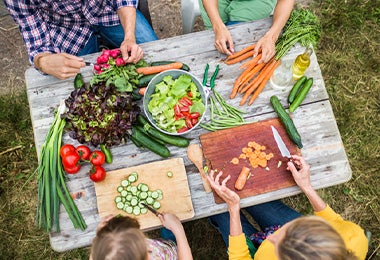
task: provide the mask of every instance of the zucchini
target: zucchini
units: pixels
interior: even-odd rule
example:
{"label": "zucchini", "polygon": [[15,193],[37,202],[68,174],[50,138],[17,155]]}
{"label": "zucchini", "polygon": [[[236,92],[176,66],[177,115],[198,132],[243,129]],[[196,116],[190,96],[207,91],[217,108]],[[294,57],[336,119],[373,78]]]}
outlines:
{"label": "zucchini", "polygon": [[301,87],[306,80],[307,79],[305,75],[304,75],[296,81],[296,82],[292,88],[289,94],[288,99],[288,103],[291,104],[292,104],[298,93]]}
{"label": "zucchini", "polygon": [[280,102],[277,96],[273,95],[272,97],[271,95],[270,101],[275,111],[280,119],[280,120],[285,127],[286,130],[290,138],[299,148],[303,147],[301,140],[301,138],[294,124],[294,123],[287,112],[286,112],[284,108]]}
{"label": "zucchini", "polygon": [[[178,61],[154,61],[156,62],[152,62],[151,61],[150,66],[157,66],[169,64],[177,62]],[[190,67],[186,64],[182,62],[180,62],[184,65],[182,65],[181,69],[186,71],[190,71]]]}
{"label": "zucchini", "polygon": [[306,96],[313,84],[313,78],[310,78],[306,80],[306,81],[303,85],[297,96],[295,97],[294,101],[290,104],[289,108],[289,112],[294,112],[302,102],[305,98]]}
{"label": "zucchini", "polygon": [[138,140],[143,146],[162,157],[166,158],[170,156],[170,152],[166,147],[152,139],[144,133],[138,129],[139,128],[134,125],[132,127],[132,137]]}
{"label": "zucchini", "polygon": [[138,81],[137,87],[139,88],[146,87],[154,76],[155,76],[159,73],[154,73],[156,74],[145,75],[138,79],[139,83]]}
{"label": "zucchini", "polygon": [[141,114],[140,113],[137,117],[137,121],[139,125],[143,127],[145,132],[154,137],[161,140],[166,143],[169,144],[180,147],[186,147],[189,145],[190,141],[186,138],[179,136],[171,136],[163,133],[153,127],[149,122],[146,117]]}

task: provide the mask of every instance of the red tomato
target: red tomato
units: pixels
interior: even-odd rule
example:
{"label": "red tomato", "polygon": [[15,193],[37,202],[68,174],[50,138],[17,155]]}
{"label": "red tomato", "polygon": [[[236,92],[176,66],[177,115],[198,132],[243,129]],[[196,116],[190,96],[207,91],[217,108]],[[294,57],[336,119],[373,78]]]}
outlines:
{"label": "red tomato", "polygon": [[103,152],[99,150],[94,150],[90,155],[90,161],[93,165],[97,165],[99,166],[105,163],[105,156]]}
{"label": "red tomato", "polygon": [[192,105],[192,101],[188,98],[184,96],[184,98],[183,96],[181,100],[183,100],[187,105],[188,106]]}
{"label": "red tomato", "polygon": [[174,107],[174,112],[177,117],[179,117],[181,115],[181,111],[179,106],[177,103]]}
{"label": "red tomato", "polygon": [[185,132],[189,130],[189,128],[185,127],[183,127],[179,129],[178,128],[177,133],[180,133]]}
{"label": "red tomato", "polygon": [[198,118],[193,118],[192,117],[191,122],[193,126],[197,124],[198,122]]}
{"label": "red tomato", "polygon": [[192,92],[188,91],[190,92],[187,92],[187,94],[189,97],[193,97],[193,96]]}
{"label": "red tomato", "polygon": [[71,168],[65,168],[64,166],[64,171],[68,174],[74,174],[78,172],[80,170],[81,166],[80,164],[77,165]]}
{"label": "red tomato", "polygon": [[71,152],[75,151],[75,147],[73,145],[69,144],[63,144],[65,145],[61,146],[60,151],[60,156],[63,157],[68,153]]}
{"label": "red tomato", "polygon": [[81,158],[81,160],[89,160],[91,152],[89,148],[87,146],[83,145],[78,145],[80,146],[77,146],[75,150],[76,150],[76,151],[79,155]]}
{"label": "red tomato", "polygon": [[190,129],[193,127],[192,120],[191,118],[186,118],[185,122],[187,127]]}
{"label": "red tomato", "polygon": [[104,180],[106,176],[106,172],[104,168],[103,167],[98,165],[94,165],[91,169],[89,173],[90,175],[90,179],[95,182],[99,182]]}
{"label": "red tomato", "polygon": [[198,112],[194,112],[190,114],[190,118],[195,119],[199,117],[200,115],[200,113]]}
{"label": "red tomato", "polygon": [[62,163],[65,169],[68,169],[76,167],[79,163],[80,159],[80,157],[77,152],[73,151],[70,151],[72,152],[68,152],[63,158],[62,156]]}

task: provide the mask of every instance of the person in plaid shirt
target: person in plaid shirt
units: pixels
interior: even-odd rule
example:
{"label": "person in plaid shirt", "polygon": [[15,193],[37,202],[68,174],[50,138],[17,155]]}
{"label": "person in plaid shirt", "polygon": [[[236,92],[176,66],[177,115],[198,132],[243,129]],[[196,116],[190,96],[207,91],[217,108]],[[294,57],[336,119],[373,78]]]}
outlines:
{"label": "person in plaid shirt", "polygon": [[148,22],[137,8],[138,0],[74,0],[70,1],[38,0],[31,0],[17,1],[5,0],[6,5],[13,19],[18,25],[28,52],[30,63],[43,73],[63,79],[75,76],[81,68],[85,66],[84,60],[81,56],[99,51],[98,36],[111,48],[120,48],[125,62],[130,63],[135,63],[143,57],[142,48],[137,44],[158,39],[152,28]]}

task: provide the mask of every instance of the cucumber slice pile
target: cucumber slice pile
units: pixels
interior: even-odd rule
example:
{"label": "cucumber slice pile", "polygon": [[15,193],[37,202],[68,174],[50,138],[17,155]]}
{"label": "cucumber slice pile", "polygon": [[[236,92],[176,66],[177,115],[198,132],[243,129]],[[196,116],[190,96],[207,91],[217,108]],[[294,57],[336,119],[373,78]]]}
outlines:
{"label": "cucumber slice pile", "polygon": [[158,189],[154,190],[150,190],[149,186],[144,183],[137,183],[138,177],[138,172],[132,172],[127,178],[122,180],[120,184],[117,188],[119,195],[115,197],[115,202],[117,209],[125,211],[128,214],[132,214],[136,216],[145,214],[149,211],[145,207],[141,205],[141,202],[151,206],[156,209],[160,209],[161,205],[159,201],[162,200],[163,196],[162,190]]}

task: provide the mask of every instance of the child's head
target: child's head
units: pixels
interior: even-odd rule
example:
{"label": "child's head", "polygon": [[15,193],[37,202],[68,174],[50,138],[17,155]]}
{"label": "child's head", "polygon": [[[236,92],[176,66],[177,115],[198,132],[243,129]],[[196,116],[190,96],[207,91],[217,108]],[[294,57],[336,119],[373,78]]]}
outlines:
{"label": "child's head", "polygon": [[91,249],[91,255],[93,260],[117,259],[124,260],[146,260],[148,255],[146,240],[144,233],[140,230],[140,226],[136,219],[124,216],[118,216],[109,220],[97,233],[93,241]]}

